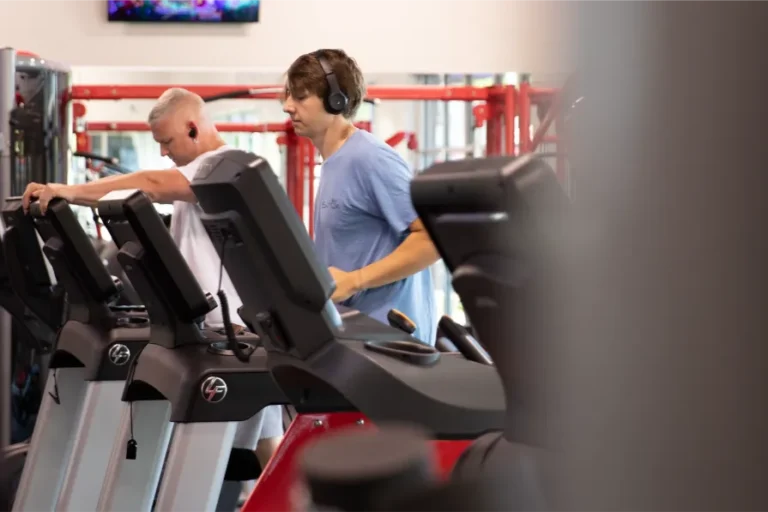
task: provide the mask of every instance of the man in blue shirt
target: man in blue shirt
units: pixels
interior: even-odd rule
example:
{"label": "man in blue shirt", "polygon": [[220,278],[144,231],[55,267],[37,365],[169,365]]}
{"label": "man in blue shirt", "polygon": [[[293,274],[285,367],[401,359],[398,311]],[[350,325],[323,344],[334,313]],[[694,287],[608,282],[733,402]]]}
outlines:
{"label": "man in blue shirt", "polygon": [[365,85],[362,73],[354,60],[342,51],[326,49],[300,56],[288,69],[283,109],[290,115],[296,133],[310,138],[324,160],[315,202],[314,223],[316,251],[322,262],[327,265],[336,283],[332,301],[358,310],[384,323],[390,309],[397,309],[414,321],[417,327],[414,336],[434,345],[437,325],[433,283],[429,267],[439,259],[439,255],[412,205],[409,186],[414,175],[404,160],[397,152],[368,132],[356,128],[351,122],[365,95]]}

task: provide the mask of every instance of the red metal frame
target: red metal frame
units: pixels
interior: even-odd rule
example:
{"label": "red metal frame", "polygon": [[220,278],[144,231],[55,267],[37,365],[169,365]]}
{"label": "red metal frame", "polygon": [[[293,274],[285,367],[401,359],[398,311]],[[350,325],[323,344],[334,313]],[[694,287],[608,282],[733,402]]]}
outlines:
{"label": "red metal frame", "polygon": [[[458,86],[452,87],[426,86],[370,86],[367,90],[367,98],[374,100],[406,100],[467,101],[486,100],[492,92],[488,87]],[[178,85],[76,85],[71,88],[70,95],[70,100],[109,100],[132,99],[157,99],[165,90]],[[245,90],[253,90],[264,89],[263,93],[256,92],[241,97],[252,99],[280,99],[282,86],[273,84],[252,86],[234,85],[184,85],[180,86],[203,97],[213,96]]]}
{"label": "red metal frame", "polygon": [[[536,151],[541,142],[559,144],[557,136],[546,135],[553,124],[556,132],[562,127],[558,90],[549,88],[534,88],[525,80],[518,88],[511,85],[496,85],[488,87],[466,86],[372,86],[368,88],[368,99],[377,100],[483,101],[473,108],[476,128],[486,124],[486,155],[519,155]],[[217,123],[218,131],[253,133],[266,132],[281,133],[277,143],[285,145],[286,189],[292,203],[303,220],[308,221],[308,230],[312,237],[314,229],[313,220],[316,152],[309,141],[296,135],[289,120],[283,122],[254,124],[238,123]],[[79,101],[92,100],[155,99],[172,85],[78,85],[71,88],[70,97],[74,102],[75,121],[74,126],[78,150],[88,150],[90,143],[88,133],[95,131],[148,131],[147,123],[133,122],[85,122],[86,107]],[[240,86],[236,85],[180,85],[204,97],[247,89],[253,92],[243,98],[280,100],[281,85]],[[532,137],[530,132],[531,108],[545,102],[552,105],[549,112]],[[388,140],[393,146],[407,138],[409,149],[416,149],[417,143],[415,135],[399,132]],[[557,150],[556,155],[556,173],[561,180],[566,180],[567,165],[563,151]],[[371,130],[370,122],[357,123],[361,129]],[[305,219],[304,204],[309,205],[309,219]]]}
{"label": "red metal frame", "polygon": [[[283,122],[261,123],[254,124],[252,123],[216,123],[216,127],[219,132],[263,133],[274,132],[284,132],[290,125],[290,121]],[[86,122],[83,128],[79,133],[86,132],[102,131],[113,132],[134,131],[141,132],[150,131],[149,124],[142,122],[127,122],[119,121],[117,122]]]}
{"label": "red metal frame", "polygon": [[520,152],[524,154],[532,151],[530,132],[531,114],[531,102],[530,85],[527,81],[520,84],[520,99],[518,107],[519,125],[519,136]]}
{"label": "red metal frame", "polygon": [[[293,421],[286,432],[282,442],[263,471],[254,489],[240,512],[290,512],[301,509],[300,483],[297,468],[297,462],[301,452],[306,446],[329,431],[352,427],[361,428],[376,428],[366,417],[359,413],[299,414]],[[444,478],[448,477],[461,453],[471,444],[472,440],[459,440],[457,441],[432,441],[436,463],[440,476]]]}
{"label": "red metal frame", "polygon": [[[549,88],[534,88],[525,80],[520,86],[518,93],[518,102],[516,110],[518,117],[519,148],[515,154],[523,154],[536,151],[541,143],[556,144],[555,159],[555,171],[561,182],[565,183],[567,179],[567,169],[566,154],[557,135],[547,135],[547,133],[554,124],[555,134],[561,133],[563,120],[563,107],[559,89]],[[532,107],[542,105],[547,103],[548,109],[546,116],[542,119],[533,135],[530,134],[531,114]]]}

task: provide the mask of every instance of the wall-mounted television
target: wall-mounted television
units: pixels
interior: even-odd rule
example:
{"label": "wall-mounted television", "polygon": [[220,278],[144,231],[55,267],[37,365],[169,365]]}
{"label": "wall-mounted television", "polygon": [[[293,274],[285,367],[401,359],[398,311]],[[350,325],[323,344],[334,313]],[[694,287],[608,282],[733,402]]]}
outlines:
{"label": "wall-mounted television", "polygon": [[251,23],[259,21],[260,0],[108,0],[108,20],[116,22],[161,22],[222,23]]}

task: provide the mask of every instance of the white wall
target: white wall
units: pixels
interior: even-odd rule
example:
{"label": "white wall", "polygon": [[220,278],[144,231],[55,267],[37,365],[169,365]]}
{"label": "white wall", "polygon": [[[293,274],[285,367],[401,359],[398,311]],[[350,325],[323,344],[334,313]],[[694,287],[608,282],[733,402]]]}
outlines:
{"label": "white wall", "polygon": [[567,35],[569,2],[483,0],[262,0],[260,23],[239,26],[135,25],[106,22],[106,0],[1,0],[0,5],[0,46],[10,46],[35,52],[45,57],[74,65],[124,67],[249,69],[274,72],[282,72],[296,56],[319,47],[340,47],[352,54],[367,73],[473,73],[514,71],[539,73],[564,71],[562,51],[570,47]]}

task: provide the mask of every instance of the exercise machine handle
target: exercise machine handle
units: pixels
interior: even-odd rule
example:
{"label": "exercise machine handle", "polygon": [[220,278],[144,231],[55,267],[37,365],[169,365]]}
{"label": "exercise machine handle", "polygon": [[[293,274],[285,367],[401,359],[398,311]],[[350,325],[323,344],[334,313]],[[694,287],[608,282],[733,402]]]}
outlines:
{"label": "exercise machine handle", "polygon": [[109,169],[121,174],[127,174],[131,172],[130,170],[120,165],[117,158],[81,151],[73,152],[73,156],[80,157],[104,163],[105,167],[109,168]]}
{"label": "exercise machine handle", "polygon": [[414,333],[416,329],[416,325],[408,316],[396,309],[391,309],[387,315],[387,319],[390,325],[403,331],[410,335]]}
{"label": "exercise machine handle", "polygon": [[117,158],[107,156],[89,152],[81,151],[77,151],[73,153],[73,156],[78,157],[94,160],[115,165],[119,165],[119,162]]}
{"label": "exercise machine handle", "polygon": [[483,364],[490,365],[494,365],[490,356],[482,347],[479,343],[465,328],[461,326],[448,316],[446,315],[439,320],[439,328],[450,341],[466,359]]}
{"label": "exercise machine handle", "polygon": [[457,347],[445,336],[438,336],[435,346],[439,352],[452,353],[459,352]]}

